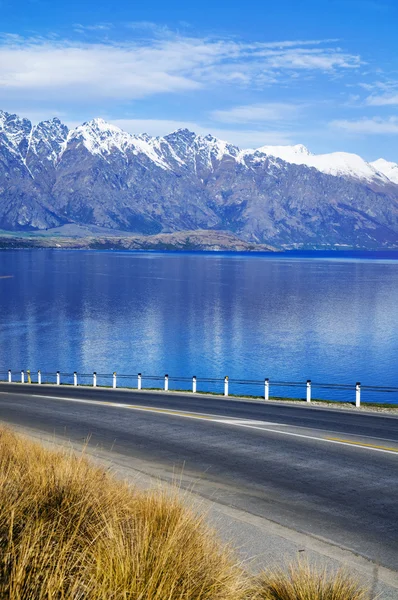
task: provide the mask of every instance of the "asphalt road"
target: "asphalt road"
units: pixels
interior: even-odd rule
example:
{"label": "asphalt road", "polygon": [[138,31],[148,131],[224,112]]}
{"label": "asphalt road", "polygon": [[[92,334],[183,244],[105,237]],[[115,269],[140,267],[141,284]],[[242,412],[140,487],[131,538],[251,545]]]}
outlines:
{"label": "asphalt road", "polygon": [[185,477],[196,481],[195,488],[203,495],[258,516],[262,516],[293,529],[327,540],[394,570],[398,570],[398,418],[393,416],[300,406],[245,401],[170,393],[130,392],[115,390],[12,384],[0,384],[0,420],[42,432],[65,436],[73,441],[80,442],[90,436],[90,443],[123,456],[141,459],[160,466],[168,476],[183,471]]}

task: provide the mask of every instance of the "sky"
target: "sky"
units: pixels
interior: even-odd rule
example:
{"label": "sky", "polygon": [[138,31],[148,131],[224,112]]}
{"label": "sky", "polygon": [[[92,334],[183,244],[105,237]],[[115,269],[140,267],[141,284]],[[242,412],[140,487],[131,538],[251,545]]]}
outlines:
{"label": "sky", "polygon": [[358,153],[368,161],[382,157],[398,163],[398,0],[248,0],[244,2],[212,0],[193,2],[186,0],[112,0],[0,0],[0,108],[29,118],[35,122],[57,116],[70,127],[99,116],[132,133],[163,135],[184,126],[200,134],[211,134],[244,148],[268,145],[304,144],[314,153],[341,151]]}

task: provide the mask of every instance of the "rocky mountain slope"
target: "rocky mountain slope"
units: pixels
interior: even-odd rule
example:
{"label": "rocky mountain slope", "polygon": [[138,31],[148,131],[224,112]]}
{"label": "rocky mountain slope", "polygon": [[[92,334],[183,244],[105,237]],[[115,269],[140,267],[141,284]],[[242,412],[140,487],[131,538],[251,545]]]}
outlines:
{"label": "rocky mountain slope", "polygon": [[0,229],[12,231],[33,231],[57,227],[72,223],[147,235],[200,230],[226,231],[249,243],[262,243],[280,247],[320,247],[342,245],[367,248],[398,247],[398,165],[381,160],[369,164],[356,155],[341,153],[314,156],[303,146],[281,147],[265,146],[256,150],[243,150],[209,136],[199,136],[187,130],[180,130],[160,138],[129,134],[98,118],[69,131],[57,118],[33,125],[26,119],[0,111]]}

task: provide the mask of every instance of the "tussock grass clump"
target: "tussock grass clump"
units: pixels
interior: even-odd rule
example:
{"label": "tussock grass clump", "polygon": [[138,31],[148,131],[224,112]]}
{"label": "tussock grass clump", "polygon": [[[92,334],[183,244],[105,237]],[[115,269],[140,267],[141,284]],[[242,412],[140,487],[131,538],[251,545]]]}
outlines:
{"label": "tussock grass clump", "polygon": [[146,493],[115,480],[102,469],[92,466],[86,459],[67,452],[51,452],[6,430],[0,430],[0,597],[15,600],[42,599],[98,599],[171,600],[246,599],[247,580],[228,549],[222,547],[195,512],[182,504],[175,494],[159,490]]}
{"label": "tussock grass clump", "polygon": [[177,493],[163,490],[143,492],[115,479],[104,470],[89,463],[85,458],[68,451],[53,452],[0,427],[0,598],[12,600],[327,600],[364,600],[364,595],[350,580],[340,575],[329,580],[308,567],[290,570],[289,574],[280,573],[256,577],[248,576],[237,562],[230,549],[222,545],[200,516],[178,497]]}
{"label": "tussock grass clump", "polygon": [[290,565],[287,570],[279,570],[262,573],[258,579],[259,599],[266,600],[368,600],[369,596],[360,584],[343,571],[331,572],[326,569],[319,570],[304,560]]}

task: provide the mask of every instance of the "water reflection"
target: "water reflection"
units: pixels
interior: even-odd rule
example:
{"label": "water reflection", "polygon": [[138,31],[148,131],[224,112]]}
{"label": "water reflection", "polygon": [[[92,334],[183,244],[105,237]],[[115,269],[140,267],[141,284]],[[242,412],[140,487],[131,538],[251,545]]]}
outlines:
{"label": "water reflection", "polygon": [[398,343],[398,261],[352,259],[331,260],[249,256],[67,251],[35,251],[0,252],[0,368],[57,371],[142,373],[206,377],[269,378],[276,380],[313,380],[331,382],[356,382],[397,385],[396,366]]}

